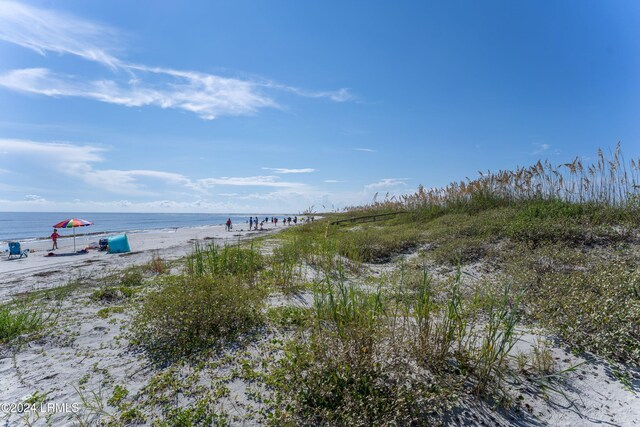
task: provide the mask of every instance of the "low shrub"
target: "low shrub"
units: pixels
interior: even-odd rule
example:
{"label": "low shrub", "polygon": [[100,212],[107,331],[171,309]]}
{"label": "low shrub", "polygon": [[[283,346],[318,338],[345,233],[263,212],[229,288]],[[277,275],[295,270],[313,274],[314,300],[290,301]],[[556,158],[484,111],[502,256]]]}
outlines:
{"label": "low shrub", "polygon": [[417,228],[417,224],[404,225],[381,227],[367,225],[357,229],[353,229],[342,233],[337,240],[337,249],[339,254],[357,262],[375,263],[380,264],[389,262],[395,256],[400,254],[409,252],[420,244],[423,239],[421,231]]}
{"label": "low shrub", "polygon": [[282,327],[299,327],[307,324],[310,313],[310,309],[302,307],[286,306],[281,306],[279,307],[273,307],[268,309],[267,314],[267,318],[276,325]]}
{"label": "low shrub", "polygon": [[558,332],[564,339],[579,349],[587,350],[618,361],[640,364],[640,272],[633,266],[612,264],[599,266],[583,271],[552,271],[541,273],[535,283],[530,285],[527,290],[527,298],[531,316]]}
{"label": "low shrub", "polygon": [[147,271],[157,274],[165,274],[169,272],[170,268],[169,264],[162,258],[156,253],[155,253],[152,258],[144,267]]}
{"label": "low shrub", "polygon": [[[515,341],[514,329],[517,319],[517,306],[513,301],[508,287],[502,294],[488,294],[482,298],[475,296],[469,301],[460,291],[461,273],[457,273],[449,290],[442,294],[425,271],[419,284],[408,288],[404,282],[399,284],[398,295],[388,295],[380,289],[371,293],[345,283],[342,274],[336,284],[328,282],[316,291],[312,315],[306,329],[287,345],[285,353],[271,379],[276,392],[276,410],[274,417],[277,424],[296,425],[437,425],[467,386],[478,393],[501,394],[503,382],[510,370],[506,359]],[[489,319],[484,327],[477,328],[477,320],[481,317]]]}
{"label": "low shrub", "polygon": [[150,357],[159,362],[169,362],[177,357],[186,356],[206,348],[214,346],[241,333],[249,331],[261,321],[261,309],[265,295],[261,290],[238,279],[229,277],[225,280],[202,276],[198,277],[181,276],[166,280],[160,289],[149,294],[134,319],[132,328],[136,342],[145,348]]}
{"label": "low shrub", "polygon": [[274,376],[278,392],[276,400],[280,403],[273,417],[276,425],[368,426],[373,425],[427,425],[441,417],[448,404],[446,395],[428,372],[408,363],[406,359],[386,357],[384,346],[358,347],[356,341],[331,333],[315,334],[306,342],[292,343],[287,349],[279,367]]}
{"label": "low shrub", "polygon": [[135,289],[130,287],[124,286],[111,286],[96,290],[91,294],[91,298],[95,301],[108,304],[121,301],[132,297],[136,293]]}

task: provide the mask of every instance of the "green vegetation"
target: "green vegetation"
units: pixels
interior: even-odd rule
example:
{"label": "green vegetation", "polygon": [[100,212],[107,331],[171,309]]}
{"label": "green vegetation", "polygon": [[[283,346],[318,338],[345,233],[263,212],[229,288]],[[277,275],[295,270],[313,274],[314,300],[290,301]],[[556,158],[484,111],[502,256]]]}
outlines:
{"label": "green vegetation", "polygon": [[0,344],[10,341],[23,334],[31,333],[39,330],[44,326],[46,319],[41,309],[36,307],[34,308],[23,305],[11,306],[13,305],[0,305]]}
{"label": "green vegetation", "polygon": [[155,361],[165,363],[180,357],[190,355],[200,350],[216,346],[240,333],[248,332],[262,321],[261,309],[265,293],[253,283],[260,265],[260,254],[253,250],[236,247],[227,247],[220,249],[212,245],[207,250],[197,247],[194,253],[188,260],[188,272],[181,276],[169,277],[162,281],[159,289],[148,294],[143,305],[134,319],[132,327],[136,341],[140,343]]}
{"label": "green vegetation", "polygon": [[[558,167],[540,162],[529,168],[481,174],[479,178],[433,190],[418,189],[417,193],[325,215],[325,220],[305,223],[259,241],[222,247],[200,246],[173,270],[157,256],[143,268],[128,269],[91,294],[93,303],[119,303],[99,310],[102,318],[136,305],[129,336],[132,345],[142,349],[156,371],[146,386],[133,397],[125,388],[117,385],[107,403],[119,412],[109,418],[115,425],[145,421],[157,425],[196,425],[258,423],[277,425],[439,425],[467,400],[484,399],[507,408],[524,404],[512,394],[517,384],[542,385],[544,380],[574,370],[574,366],[559,372],[548,342],[538,339],[528,351],[514,354],[519,331],[529,326],[544,328],[575,352],[588,351],[615,363],[614,375],[629,383],[623,364],[640,365],[640,254],[637,248],[640,209],[639,164],[633,160],[627,169],[617,148],[610,160],[599,152],[596,165],[584,166],[578,159]],[[246,399],[232,416],[227,410],[235,405],[229,383],[242,380]],[[390,214],[368,223],[366,215]],[[364,218],[332,225],[333,220]]]}
{"label": "green vegetation", "polygon": [[124,313],[125,309],[124,307],[120,306],[113,306],[111,307],[106,307],[99,310],[96,314],[99,317],[104,319],[108,318],[111,314],[118,313]]}
{"label": "green vegetation", "polygon": [[556,331],[577,350],[587,350],[599,355],[622,362],[631,362],[640,366],[640,272],[636,265],[625,265],[618,262],[606,265],[596,265],[584,270],[544,272],[536,276],[537,284],[527,287],[528,298],[531,302],[531,317]]}
{"label": "green vegetation", "polygon": [[[282,359],[272,378],[278,404],[275,419],[283,424],[366,425],[395,423],[404,424],[435,422],[456,402],[456,398],[464,389],[463,379],[472,380],[474,390],[478,393],[507,398],[502,390],[503,380],[509,374],[516,375],[507,363],[507,357],[515,341],[514,327],[518,318],[518,301],[512,301],[506,289],[502,295],[461,295],[461,274],[456,274],[449,290],[439,289],[425,271],[420,278],[406,278],[392,286],[393,291],[383,292],[381,287],[369,292],[346,284],[341,273],[337,283],[327,282],[316,291],[310,325],[301,336],[290,342]],[[488,321],[483,325],[474,321],[484,314]]]}
{"label": "green vegetation", "polygon": [[170,267],[168,262],[163,259],[155,252],[152,258],[144,267],[145,270],[156,274],[166,274],[170,271]]}

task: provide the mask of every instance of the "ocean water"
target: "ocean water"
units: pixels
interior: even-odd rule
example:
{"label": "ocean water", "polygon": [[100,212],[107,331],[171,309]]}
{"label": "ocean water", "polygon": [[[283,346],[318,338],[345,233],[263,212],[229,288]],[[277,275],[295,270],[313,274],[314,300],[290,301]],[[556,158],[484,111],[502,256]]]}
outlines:
{"label": "ocean water", "polygon": [[[143,213],[83,213],[19,212],[0,212],[0,244],[10,241],[26,241],[43,238],[49,238],[53,230],[53,225],[63,220],[71,218],[80,218],[94,223],[90,226],[76,228],[76,234],[126,232],[199,226],[224,224],[229,217],[235,225],[245,224],[251,215],[229,214]],[[262,220],[267,217],[277,216],[282,219],[283,214],[256,214],[251,216],[257,216]],[[58,231],[63,236],[73,234],[73,229],[62,229]]]}

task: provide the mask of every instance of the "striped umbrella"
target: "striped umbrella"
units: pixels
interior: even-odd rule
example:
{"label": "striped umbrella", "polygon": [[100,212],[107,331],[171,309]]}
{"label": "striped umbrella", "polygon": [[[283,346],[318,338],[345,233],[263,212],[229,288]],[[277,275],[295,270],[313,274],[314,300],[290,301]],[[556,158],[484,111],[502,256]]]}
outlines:
{"label": "striped umbrella", "polygon": [[89,226],[94,223],[81,219],[72,218],[70,219],[64,220],[54,225],[53,228],[73,228],[74,246],[74,252],[76,251],[75,234],[75,228],[80,227]]}

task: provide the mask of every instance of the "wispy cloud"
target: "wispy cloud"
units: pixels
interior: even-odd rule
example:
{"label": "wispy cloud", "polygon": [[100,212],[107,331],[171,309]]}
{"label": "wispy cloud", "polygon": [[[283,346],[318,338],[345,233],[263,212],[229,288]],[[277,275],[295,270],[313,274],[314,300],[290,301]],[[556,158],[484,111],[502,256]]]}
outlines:
{"label": "wispy cloud", "polygon": [[326,179],[328,180],[323,180],[323,182],[328,183],[339,183],[343,182],[343,181],[332,179]]}
{"label": "wispy cloud", "polygon": [[552,149],[552,145],[551,145],[547,143],[534,143],[533,146],[534,146],[534,150],[528,154],[535,156],[543,155],[556,155],[560,154],[559,150],[555,149]]}
{"label": "wispy cloud", "polygon": [[352,101],[356,99],[354,95],[350,93],[349,89],[344,88],[334,91],[310,91],[288,86],[280,85],[272,82],[266,84],[266,86],[281,90],[287,91],[303,97],[316,98],[327,98],[336,102],[343,102]]}
{"label": "wispy cloud", "polygon": [[13,90],[56,97],[81,97],[130,107],[155,106],[162,108],[175,108],[192,112],[204,119],[211,120],[220,115],[248,115],[266,107],[277,107],[276,102],[256,89],[252,83],[239,80],[195,73],[190,73],[179,82],[172,83],[156,81],[152,84],[138,79],[131,79],[125,82],[110,80],[83,81],[74,76],[58,75],[45,68],[30,68],[10,71],[0,76],[0,85]]}
{"label": "wispy cloud", "polygon": [[272,171],[273,173],[280,174],[293,174],[308,173],[312,173],[316,171],[316,169],[310,168],[293,169],[283,168],[276,168],[264,167],[261,169]]}
{"label": "wispy cloud", "polygon": [[54,143],[9,139],[0,139],[0,151],[8,155],[20,155],[40,168],[49,168],[58,174],[79,179],[90,187],[117,194],[142,196],[157,196],[165,192],[189,191],[195,194],[207,194],[212,187],[223,186],[265,187],[302,190],[308,187],[302,183],[283,181],[276,175],[237,177],[217,177],[194,179],[179,173],[154,170],[135,170],[97,169],[94,164],[104,161],[105,148],[86,145],[77,145],[66,143]]}
{"label": "wispy cloud", "polygon": [[191,185],[191,180],[183,175],[169,172],[152,170],[116,170],[112,169],[102,170],[89,169],[82,172],[79,176],[88,184],[96,188],[102,188],[112,193],[130,195],[136,195],[157,196],[163,194],[159,190],[166,186],[170,187],[187,187]]}
{"label": "wispy cloud", "polygon": [[149,106],[180,109],[194,113],[203,119],[210,120],[223,115],[251,115],[264,108],[278,108],[280,104],[273,98],[276,93],[288,92],[304,97],[329,99],[335,102],[345,102],[355,98],[344,88],[334,91],[310,91],[280,84],[267,80],[261,81],[224,77],[211,74],[136,64],[122,60],[115,55],[120,33],[114,29],[51,10],[45,10],[9,1],[1,1],[0,6],[0,39],[35,51],[43,55],[49,52],[73,55],[104,65],[113,72],[108,78],[86,81],[82,77],[63,75],[44,68],[28,68],[9,71],[0,76],[0,85],[13,90],[49,96],[81,97],[130,107]]}
{"label": "wispy cloud", "polygon": [[39,9],[15,2],[5,0],[0,3],[0,39],[16,44],[35,51],[43,55],[47,52],[70,54],[101,63],[111,68],[118,68],[122,62],[109,52],[115,50],[112,45],[117,37],[116,31],[108,27],[99,25],[58,12]]}
{"label": "wispy cloud", "polygon": [[0,211],[50,211],[54,210],[61,211],[106,212],[199,212],[245,212],[253,209],[249,206],[241,203],[213,201],[199,199],[187,201],[179,201],[162,199],[142,202],[126,200],[103,201],[89,200],[76,200],[64,202],[41,199],[12,201],[13,200],[0,199]]}
{"label": "wispy cloud", "polygon": [[365,185],[365,189],[370,191],[375,190],[377,191],[396,187],[401,186],[406,186],[407,178],[386,178],[374,183]]}
{"label": "wispy cloud", "polygon": [[303,183],[287,182],[280,181],[278,177],[274,176],[251,176],[247,177],[230,177],[210,178],[200,179],[196,181],[195,186],[198,187],[210,188],[216,186],[244,186],[267,187],[284,187],[289,188],[302,187],[306,186]]}
{"label": "wispy cloud", "polygon": [[367,148],[355,148],[352,150],[363,152],[368,152],[373,153],[371,152],[376,152],[376,150]]}
{"label": "wispy cloud", "polygon": [[24,196],[25,200],[32,202],[43,203],[47,202],[46,201],[46,199],[38,195],[32,194],[28,194]]}
{"label": "wispy cloud", "polygon": [[80,145],[57,142],[42,142],[18,139],[4,139],[0,138],[0,151],[4,154],[16,153],[21,154],[25,154],[31,157],[43,157],[49,159],[52,165],[61,165],[65,169],[69,169],[69,165],[77,165],[92,162],[99,162],[103,160],[102,153],[107,150],[100,147],[88,145]]}
{"label": "wispy cloud", "polygon": [[546,143],[536,143],[535,145],[534,143],[535,149],[531,154],[536,155],[544,153],[549,151],[551,147],[551,145]]}

